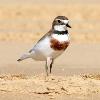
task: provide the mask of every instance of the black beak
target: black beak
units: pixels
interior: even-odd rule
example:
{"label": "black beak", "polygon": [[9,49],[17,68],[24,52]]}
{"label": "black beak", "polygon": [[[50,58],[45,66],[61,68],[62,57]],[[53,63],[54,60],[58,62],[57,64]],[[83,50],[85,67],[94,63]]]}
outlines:
{"label": "black beak", "polygon": [[70,28],[72,27],[68,24],[65,25]]}

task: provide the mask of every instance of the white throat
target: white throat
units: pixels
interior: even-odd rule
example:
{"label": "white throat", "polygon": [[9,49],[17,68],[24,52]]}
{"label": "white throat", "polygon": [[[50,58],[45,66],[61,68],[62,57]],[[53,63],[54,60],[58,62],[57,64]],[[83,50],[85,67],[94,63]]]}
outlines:
{"label": "white throat", "polygon": [[66,31],[67,29],[66,25],[55,25],[54,28],[54,30],[59,31]]}

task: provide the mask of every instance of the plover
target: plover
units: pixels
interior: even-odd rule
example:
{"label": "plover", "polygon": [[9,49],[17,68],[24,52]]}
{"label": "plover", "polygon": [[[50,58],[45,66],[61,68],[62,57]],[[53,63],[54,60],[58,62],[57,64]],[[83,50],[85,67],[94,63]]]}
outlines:
{"label": "plover", "polygon": [[[68,46],[70,42],[68,30],[68,27],[71,28],[70,24],[69,26],[69,21],[67,17],[63,16],[57,16],[54,20],[52,24],[52,27],[49,32],[44,35],[35,45],[28,53],[22,55],[17,61],[21,61],[28,58],[31,58],[35,60],[42,61],[46,61],[45,68],[46,75],[48,76],[49,71],[51,73],[52,66],[55,59],[63,53]],[[48,68],[50,68],[49,70],[48,72]]]}

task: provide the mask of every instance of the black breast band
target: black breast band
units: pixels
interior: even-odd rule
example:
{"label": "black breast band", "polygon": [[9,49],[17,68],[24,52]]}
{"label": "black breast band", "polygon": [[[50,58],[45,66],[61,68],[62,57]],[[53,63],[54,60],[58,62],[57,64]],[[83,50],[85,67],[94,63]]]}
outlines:
{"label": "black breast band", "polygon": [[56,34],[61,35],[62,33],[62,35],[67,34],[68,34],[68,30],[64,31],[56,31],[55,29],[54,34]]}

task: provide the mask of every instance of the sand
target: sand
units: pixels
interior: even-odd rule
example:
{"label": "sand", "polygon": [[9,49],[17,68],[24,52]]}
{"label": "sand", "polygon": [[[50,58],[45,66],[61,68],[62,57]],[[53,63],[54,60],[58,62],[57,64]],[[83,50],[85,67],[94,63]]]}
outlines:
{"label": "sand", "polygon": [[[1,93],[8,94],[6,93],[10,94],[8,93],[17,94],[27,94],[29,97],[30,95],[37,96],[33,98],[39,100],[46,97],[48,99],[46,100],[55,99],[53,100],[60,98],[64,99],[65,98],[73,96],[74,99],[78,99],[78,98],[82,99],[87,97],[90,96],[92,100],[93,96],[91,95],[98,94],[99,96],[100,90],[100,75],[80,75],[79,77],[79,75],[63,77],[59,76],[50,76],[46,78],[44,76],[40,76],[28,77],[24,75],[6,75],[4,76],[0,76],[0,95]],[[23,98],[24,100],[24,97]]]}

